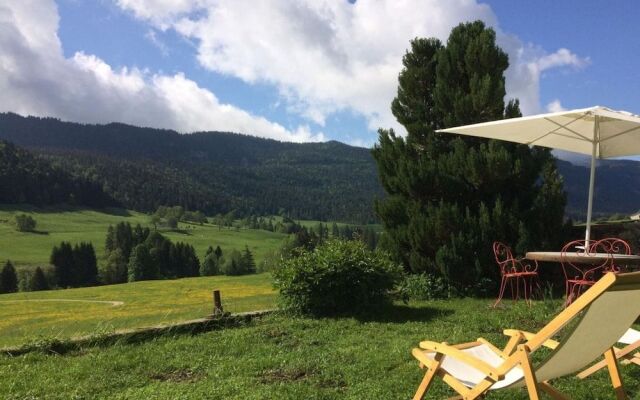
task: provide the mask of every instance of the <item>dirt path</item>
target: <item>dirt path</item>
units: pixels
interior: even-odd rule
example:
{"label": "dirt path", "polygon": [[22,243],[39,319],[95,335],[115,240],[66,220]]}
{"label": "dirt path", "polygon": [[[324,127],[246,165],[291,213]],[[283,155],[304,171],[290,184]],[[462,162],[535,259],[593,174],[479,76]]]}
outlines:
{"label": "dirt path", "polygon": [[93,300],[71,299],[57,299],[24,299],[8,300],[4,300],[0,301],[0,303],[21,302],[70,302],[91,303],[95,303],[110,304],[113,306],[121,306],[125,304],[124,302],[120,301],[115,301]]}

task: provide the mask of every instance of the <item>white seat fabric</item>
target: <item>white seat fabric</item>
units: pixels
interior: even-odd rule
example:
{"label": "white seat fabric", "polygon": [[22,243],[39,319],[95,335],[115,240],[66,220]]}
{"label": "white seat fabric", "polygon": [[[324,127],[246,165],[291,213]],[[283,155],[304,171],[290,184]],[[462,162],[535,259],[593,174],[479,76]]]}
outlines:
{"label": "white seat fabric", "polygon": [[[473,387],[486,378],[485,374],[463,362],[451,357],[444,356],[442,361],[441,368],[457,379],[467,387]],[[484,344],[462,350],[461,351],[481,360],[493,367],[498,367],[502,365],[505,360],[496,354],[490,347]],[[521,367],[515,367],[505,375],[504,379],[494,384],[489,390],[504,388],[522,380],[524,375]],[[434,359],[435,354],[425,351],[425,356],[430,359]]]}
{"label": "white seat fabric", "polygon": [[640,338],[640,331],[633,329],[634,328],[629,328],[625,333],[618,341],[618,342],[626,344],[631,344],[637,342]]}

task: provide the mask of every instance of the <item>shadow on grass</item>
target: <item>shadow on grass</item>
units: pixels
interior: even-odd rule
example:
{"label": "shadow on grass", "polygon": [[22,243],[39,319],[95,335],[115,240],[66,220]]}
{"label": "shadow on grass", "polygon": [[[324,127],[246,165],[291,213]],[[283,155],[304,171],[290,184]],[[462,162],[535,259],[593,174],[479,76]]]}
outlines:
{"label": "shadow on grass", "polygon": [[180,234],[190,236],[193,234],[187,230],[183,229],[173,229],[168,231],[169,232],[171,232]]}
{"label": "shadow on grass", "polygon": [[454,311],[448,309],[444,309],[427,306],[413,306],[398,304],[392,304],[380,307],[378,311],[355,316],[359,321],[366,322],[396,323],[417,322],[427,322],[431,320],[444,317],[453,313]]}
{"label": "shadow on grass", "polygon": [[210,331],[245,326],[255,320],[261,318],[267,311],[261,314],[253,315],[249,314],[225,315],[218,317],[191,321],[177,325],[141,328],[126,332],[116,332],[92,335],[73,339],[65,339],[42,337],[19,347],[0,349],[0,355],[12,357],[34,352],[57,356],[78,354],[89,348],[102,348],[117,345],[133,345],[143,343],[164,336],[195,335]]}
{"label": "shadow on grass", "polygon": [[129,217],[132,215],[127,209],[116,207],[109,207],[100,209],[98,210],[104,213],[115,216]]}
{"label": "shadow on grass", "polygon": [[32,230],[34,231],[30,231],[28,232],[34,234],[39,235],[49,235],[49,232],[47,231]]}
{"label": "shadow on grass", "polygon": [[0,211],[17,212],[34,212],[43,214],[84,211],[95,211],[110,215],[117,216],[128,217],[132,215],[128,210],[118,207],[103,207],[105,208],[96,207],[73,205],[66,204],[46,205],[16,204],[2,204],[0,207]]}

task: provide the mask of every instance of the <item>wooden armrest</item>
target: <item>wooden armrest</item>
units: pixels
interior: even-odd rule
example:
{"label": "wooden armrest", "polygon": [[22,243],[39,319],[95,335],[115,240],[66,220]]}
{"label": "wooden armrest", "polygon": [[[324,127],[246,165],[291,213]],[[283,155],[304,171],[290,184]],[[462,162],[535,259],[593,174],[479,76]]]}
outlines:
{"label": "wooden armrest", "polygon": [[[507,336],[513,337],[516,336],[520,336],[527,340],[531,340],[536,334],[529,332],[520,330],[512,329],[507,329],[502,332]],[[542,345],[550,349],[555,349],[560,343],[552,339],[547,339]]]}
{"label": "wooden armrest", "polygon": [[428,341],[424,341],[419,343],[420,349],[436,352],[459,360],[480,371],[485,374],[490,378],[496,382],[504,377],[498,371],[498,370],[480,359],[468,354],[457,348],[443,343],[439,343]]}

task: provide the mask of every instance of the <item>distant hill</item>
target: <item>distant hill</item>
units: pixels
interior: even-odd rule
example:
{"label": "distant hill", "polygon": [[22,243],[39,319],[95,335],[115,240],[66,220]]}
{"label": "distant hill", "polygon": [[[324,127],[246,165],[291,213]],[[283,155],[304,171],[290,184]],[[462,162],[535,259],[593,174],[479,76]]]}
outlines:
{"label": "distant hill", "polygon": [[[630,214],[640,209],[640,162],[629,160],[604,160],[598,162],[596,170],[593,212],[595,217],[609,215],[616,213]],[[566,210],[567,215],[579,220],[584,220],[586,216],[589,182],[589,167],[574,165],[566,161],[557,160],[558,169],[564,179],[565,190],[568,194],[568,204]]]}
{"label": "distant hill", "polygon": [[[8,140],[37,154],[59,173],[63,171],[78,182],[91,183],[122,206],[141,211],[155,210],[159,205],[178,205],[212,214],[234,210],[240,214],[275,214],[287,211],[293,218],[331,220],[359,223],[374,222],[373,204],[374,198],[383,196],[374,161],[369,150],[336,142],[295,144],[225,132],[201,132],[190,134],[180,134],[174,131],[138,127],[117,123],[98,125],[65,122],[51,118],[24,117],[11,113],[0,113],[0,139]],[[594,215],[627,214],[640,209],[640,161],[608,160],[599,163],[596,176]],[[579,220],[586,217],[589,169],[558,159],[558,169],[563,176],[568,197],[566,215]]]}
{"label": "distant hill", "polygon": [[0,140],[0,203],[27,203],[40,206],[64,203],[68,204],[99,208],[117,205],[117,202],[104,192],[101,185],[83,178],[75,176],[64,170],[51,164],[48,160],[39,158],[9,142]]}
{"label": "distant hill", "polygon": [[295,218],[336,220],[361,223],[375,220],[372,204],[375,198],[384,195],[378,182],[375,163],[368,149],[353,147],[337,142],[295,144],[231,133],[207,132],[180,134],[175,131],[136,127],[118,123],[91,125],[66,122],[51,118],[24,117],[11,113],[1,113],[0,118],[0,138],[14,143],[40,155],[54,166],[78,178],[97,184],[124,207],[142,211],[153,211],[160,205],[178,205],[212,214],[237,210],[239,214],[274,214],[285,211]]}

